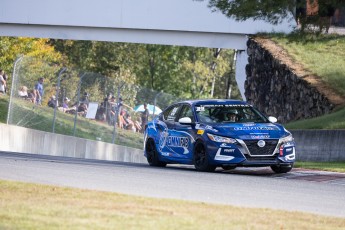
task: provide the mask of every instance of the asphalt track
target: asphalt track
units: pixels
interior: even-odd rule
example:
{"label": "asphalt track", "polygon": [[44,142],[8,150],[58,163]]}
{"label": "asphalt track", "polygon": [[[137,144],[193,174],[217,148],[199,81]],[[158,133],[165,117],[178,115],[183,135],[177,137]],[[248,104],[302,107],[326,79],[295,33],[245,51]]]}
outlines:
{"label": "asphalt track", "polygon": [[163,168],[157,168],[142,164],[80,159],[39,155],[0,152],[0,179],[79,188],[106,191],[157,198],[168,198],[247,207],[272,208],[282,212],[282,219],[284,210],[306,212],[345,218],[345,174],[295,169],[290,173],[284,174],[275,174],[268,168],[243,168],[227,171],[219,169],[214,173],[204,173],[195,171],[193,167],[173,165]]}

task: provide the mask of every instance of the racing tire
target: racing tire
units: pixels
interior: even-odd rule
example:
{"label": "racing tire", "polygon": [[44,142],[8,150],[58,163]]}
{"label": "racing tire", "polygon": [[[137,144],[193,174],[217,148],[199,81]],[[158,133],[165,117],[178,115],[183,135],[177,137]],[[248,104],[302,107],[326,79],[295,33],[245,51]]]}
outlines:
{"label": "racing tire", "polygon": [[153,139],[148,139],[146,143],[146,157],[148,162],[150,166],[161,167],[165,167],[166,165],[166,163],[159,160],[158,152],[156,148],[155,143]]}
{"label": "racing tire", "polygon": [[276,165],[274,165],[270,166],[272,170],[276,173],[286,173],[291,171],[293,167],[293,163],[291,164],[282,166]]}
{"label": "racing tire", "polygon": [[215,171],[216,167],[217,166],[212,165],[209,163],[209,159],[204,145],[201,141],[197,141],[194,148],[194,165],[196,170],[199,171],[207,172],[211,172]]}
{"label": "racing tire", "polygon": [[236,166],[225,165],[220,167],[224,170],[232,170],[236,168]]}

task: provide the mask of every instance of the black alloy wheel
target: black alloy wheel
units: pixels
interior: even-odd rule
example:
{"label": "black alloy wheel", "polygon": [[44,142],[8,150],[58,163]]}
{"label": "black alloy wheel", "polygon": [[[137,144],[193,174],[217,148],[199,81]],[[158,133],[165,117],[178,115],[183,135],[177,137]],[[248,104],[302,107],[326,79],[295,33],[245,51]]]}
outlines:
{"label": "black alloy wheel", "polygon": [[146,143],[146,150],[147,160],[150,166],[161,167],[165,167],[166,165],[166,163],[159,160],[158,156],[158,152],[156,148],[155,143],[153,139],[148,139]]}
{"label": "black alloy wheel", "polygon": [[275,173],[286,173],[291,171],[293,167],[293,162],[292,164],[286,165],[272,165],[271,168]]}
{"label": "black alloy wheel", "polygon": [[212,165],[210,165],[207,154],[204,144],[200,141],[197,141],[195,145],[194,152],[194,165],[197,171],[212,172],[216,169],[216,166]]}

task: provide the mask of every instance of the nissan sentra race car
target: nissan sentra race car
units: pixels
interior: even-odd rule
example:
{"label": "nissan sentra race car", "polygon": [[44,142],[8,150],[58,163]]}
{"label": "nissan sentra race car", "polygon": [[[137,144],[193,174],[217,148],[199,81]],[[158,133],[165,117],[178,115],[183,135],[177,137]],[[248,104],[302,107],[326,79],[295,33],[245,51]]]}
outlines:
{"label": "nissan sentra race car", "polygon": [[261,113],[251,105],[243,101],[231,100],[194,100],[192,101],[183,101],[172,105],[168,107],[157,117],[147,124],[144,134],[144,154],[146,157],[149,165],[163,167],[170,163],[189,164],[193,164],[197,171],[214,171],[217,167],[221,167],[225,170],[233,169],[240,166],[245,167],[252,167],[270,166],[273,171],[277,173],[285,173],[290,171],[293,167],[295,159],[295,145],[294,140],[290,132],[285,129],[282,125],[276,123],[277,119],[273,117],[267,117]]}

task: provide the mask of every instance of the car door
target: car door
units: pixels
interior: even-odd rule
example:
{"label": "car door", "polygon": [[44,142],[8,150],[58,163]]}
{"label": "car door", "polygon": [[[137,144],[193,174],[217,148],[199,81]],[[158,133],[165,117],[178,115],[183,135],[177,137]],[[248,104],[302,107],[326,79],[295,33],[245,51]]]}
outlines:
{"label": "car door", "polygon": [[177,155],[174,151],[172,139],[175,137],[175,121],[181,107],[182,106],[178,104],[172,106],[165,111],[163,113],[162,120],[162,124],[160,125],[159,144],[159,150],[162,155],[166,157],[174,157]]}
{"label": "car door", "polygon": [[[175,134],[176,138],[170,141],[174,141],[174,151],[179,154],[176,156],[184,160],[192,160],[192,155],[193,147],[194,141],[195,143],[194,136],[195,118],[193,113],[192,108],[189,104],[184,104],[180,110],[175,120]],[[191,119],[192,123],[193,124],[183,124],[179,123],[179,119],[184,117],[187,117]]]}

